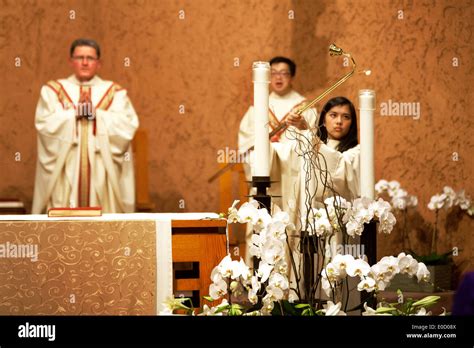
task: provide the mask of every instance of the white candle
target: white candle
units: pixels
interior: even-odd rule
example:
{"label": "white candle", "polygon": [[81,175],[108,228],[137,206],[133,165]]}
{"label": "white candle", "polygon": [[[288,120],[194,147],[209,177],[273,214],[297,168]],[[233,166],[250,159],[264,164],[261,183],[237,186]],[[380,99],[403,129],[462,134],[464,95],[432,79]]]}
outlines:
{"label": "white candle", "polygon": [[268,109],[269,101],[270,66],[268,62],[258,62],[254,62],[252,67],[253,73],[254,95],[255,144],[254,155],[254,164],[252,174],[254,176],[270,176],[270,158],[269,123]]}
{"label": "white candle", "polygon": [[371,199],[375,199],[375,191],[374,184],[375,186],[374,165],[374,122],[375,100],[375,92],[372,90],[359,90],[360,129],[360,143],[361,151],[360,166],[361,164],[360,173],[360,179],[361,197],[366,197]]}

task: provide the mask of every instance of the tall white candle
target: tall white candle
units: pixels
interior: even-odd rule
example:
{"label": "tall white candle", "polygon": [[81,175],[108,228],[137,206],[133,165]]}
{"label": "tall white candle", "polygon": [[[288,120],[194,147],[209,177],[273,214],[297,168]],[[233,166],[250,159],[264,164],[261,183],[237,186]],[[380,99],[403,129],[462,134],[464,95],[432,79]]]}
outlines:
{"label": "tall white candle", "polygon": [[254,165],[252,171],[253,176],[270,176],[270,162],[269,119],[268,113],[269,105],[270,66],[268,62],[259,62],[254,62],[252,67],[253,71],[254,97],[254,109],[255,131]]}
{"label": "tall white candle", "polygon": [[374,184],[375,186],[374,163],[374,122],[375,100],[375,91],[366,89],[359,91],[360,128],[360,143],[361,151],[360,166],[361,164],[360,173],[360,179],[361,197],[366,197],[371,199],[375,199],[375,191]]}

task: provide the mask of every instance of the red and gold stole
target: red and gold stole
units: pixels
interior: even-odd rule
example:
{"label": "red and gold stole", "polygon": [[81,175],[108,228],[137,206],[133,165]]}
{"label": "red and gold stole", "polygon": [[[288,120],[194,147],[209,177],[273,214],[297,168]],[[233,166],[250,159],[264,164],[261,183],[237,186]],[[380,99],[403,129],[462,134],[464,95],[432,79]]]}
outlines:
{"label": "red and gold stole", "polygon": [[[85,117],[81,117],[80,120],[81,130],[80,153],[80,167],[79,174],[78,207],[88,207],[90,198],[90,163],[88,155],[89,119]],[[80,96],[85,92],[91,97],[91,86],[80,86]]]}
{"label": "red and gold stole", "polygon": [[[96,122],[95,118],[91,120],[87,118],[80,118],[81,126],[81,137],[80,160],[79,187],[79,203],[78,207],[86,207],[90,205],[90,184],[91,178],[90,161],[88,155],[89,131],[89,127],[92,127],[92,134],[96,135]],[[117,84],[113,83],[108,89],[100,100],[96,107],[96,110],[100,109],[103,110],[108,110],[112,103],[114,98],[115,92],[123,89]],[[84,91],[91,95],[91,86],[80,86],[80,96]]]}

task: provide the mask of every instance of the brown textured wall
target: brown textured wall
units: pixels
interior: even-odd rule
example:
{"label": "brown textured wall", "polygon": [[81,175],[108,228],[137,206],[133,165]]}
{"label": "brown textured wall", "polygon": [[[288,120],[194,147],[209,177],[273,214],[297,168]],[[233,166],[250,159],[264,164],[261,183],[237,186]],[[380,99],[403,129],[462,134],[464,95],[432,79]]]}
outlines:
{"label": "brown textured wall", "polygon": [[[425,207],[432,195],[448,184],[474,195],[472,151],[473,73],[473,1],[388,1],[382,0],[336,1],[270,0],[264,1],[222,0],[170,1],[87,1],[12,1],[2,4],[0,15],[0,125],[0,197],[18,196],[31,204],[36,154],[36,138],[33,122],[40,86],[49,79],[69,76],[67,58],[69,44],[74,38],[87,36],[95,38],[103,45],[103,62],[102,77],[115,80],[127,88],[140,118],[141,124],[150,133],[150,191],[159,211],[214,211],[218,209],[218,187],[206,180],[217,168],[217,151],[226,147],[235,148],[238,125],[251,100],[250,63],[279,54],[292,56],[299,63],[295,88],[308,96],[315,96],[344,73],[343,60],[329,57],[326,49],[332,41],[353,53],[359,67],[372,69],[372,76],[357,75],[332,95],[343,94],[356,101],[358,89],[371,88],[377,92],[377,102],[420,102],[421,114],[419,121],[409,117],[382,117],[377,110],[376,125],[376,179],[396,179],[411,193],[419,197],[420,207],[411,236],[413,240],[427,238],[420,226],[433,221],[433,216]],[[464,249],[457,261],[463,270],[474,268],[474,245],[473,220],[464,217],[459,225],[452,243]],[[400,250],[400,233],[379,237],[379,255]],[[15,67],[15,57],[21,57],[21,67]],[[459,67],[453,67],[452,58],[459,58]],[[453,152],[459,153],[459,161],[452,161]],[[125,57],[130,59],[131,67],[124,67]],[[15,161],[16,152],[21,153],[21,161]],[[179,113],[179,105],[184,105],[185,114]],[[178,204],[182,198],[185,204],[184,210]],[[186,18],[178,18],[182,9]],[[233,66],[237,57],[241,65]]]}

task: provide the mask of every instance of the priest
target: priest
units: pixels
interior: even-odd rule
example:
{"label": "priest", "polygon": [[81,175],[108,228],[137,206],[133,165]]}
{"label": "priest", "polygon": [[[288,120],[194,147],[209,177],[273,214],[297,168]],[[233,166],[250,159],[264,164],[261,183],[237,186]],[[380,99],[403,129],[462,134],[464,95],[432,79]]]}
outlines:
{"label": "priest", "polygon": [[32,213],[43,213],[53,207],[77,207],[100,206],[105,213],[118,213],[133,212],[135,203],[135,189],[131,143],[140,122],[125,89],[113,82],[101,79],[97,74],[101,66],[101,49],[96,41],[88,39],[77,39],[71,44],[69,61],[73,74],[65,79],[51,80],[42,87],[36,111],[35,124],[38,136],[38,152]]}

